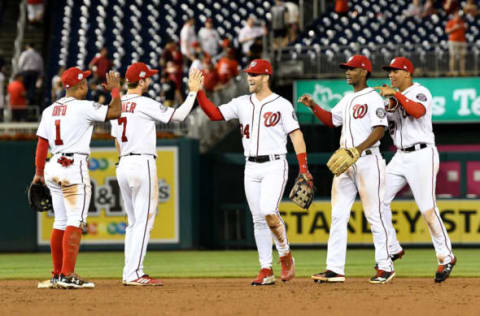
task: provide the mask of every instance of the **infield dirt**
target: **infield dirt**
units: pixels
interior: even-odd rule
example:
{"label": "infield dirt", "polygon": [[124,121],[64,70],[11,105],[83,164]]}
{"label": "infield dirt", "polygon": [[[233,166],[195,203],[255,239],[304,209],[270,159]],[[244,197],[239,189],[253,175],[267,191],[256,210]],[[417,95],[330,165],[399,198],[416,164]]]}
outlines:
{"label": "infield dirt", "polygon": [[398,278],[387,284],[381,285],[371,285],[366,278],[348,278],[344,284],[316,284],[307,278],[298,278],[284,284],[280,280],[274,286],[250,287],[250,279],[164,279],[165,286],[159,287],[122,287],[120,280],[93,280],[97,288],[88,290],[37,289],[37,280],[8,280],[0,281],[0,315],[124,315],[282,315],[410,315],[480,315],[480,278],[452,278],[441,284],[435,284],[431,278]]}

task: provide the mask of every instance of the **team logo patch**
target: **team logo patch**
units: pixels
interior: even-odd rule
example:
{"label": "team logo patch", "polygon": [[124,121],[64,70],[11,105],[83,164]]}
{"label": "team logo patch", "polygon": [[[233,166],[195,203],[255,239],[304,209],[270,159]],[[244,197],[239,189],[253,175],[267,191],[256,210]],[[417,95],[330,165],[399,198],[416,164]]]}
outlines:
{"label": "team logo patch", "polygon": [[250,63],[250,67],[252,68],[256,66],[258,64],[254,61]]}
{"label": "team logo patch", "polygon": [[378,108],[376,111],[376,113],[377,117],[381,119],[385,118],[386,114],[386,112],[384,108]]}
{"label": "team logo patch", "polygon": [[355,104],[353,108],[353,118],[356,119],[360,119],[364,117],[368,111],[368,105],[366,104]]}
{"label": "team logo patch", "polygon": [[298,121],[298,119],[296,115],[295,111],[292,111],[292,118],[296,121]]}
{"label": "team logo patch", "polygon": [[103,105],[95,102],[93,102],[93,106],[95,110],[99,110],[102,106]]}
{"label": "team logo patch", "polygon": [[274,126],[280,121],[281,117],[281,113],[279,112],[274,113],[270,112],[268,112],[264,114],[264,125],[267,127],[272,127]]}
{"label": "team logo patch", "polygon": [[146,74],[146,72],[145,71],[141,71],[139,75],[140,78],[145,78]]}
{"label": "team logo patch", "polygon": [[416,98],[420,101],[424,102],[428,100],[427,99],[426,95],[422,94],[424,93],[421,93],[417,94]]}

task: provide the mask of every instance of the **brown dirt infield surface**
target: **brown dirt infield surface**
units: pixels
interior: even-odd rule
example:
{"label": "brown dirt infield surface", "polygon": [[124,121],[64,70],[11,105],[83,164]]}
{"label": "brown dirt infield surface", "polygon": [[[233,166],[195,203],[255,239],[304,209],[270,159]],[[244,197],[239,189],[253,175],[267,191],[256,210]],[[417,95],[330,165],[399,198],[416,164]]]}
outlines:
{"label": "brown dirt infield surface", "polygon": [[88,290],[36,289],[37,281],[27,280],[12,280],[0,281],[0,315],[114,315],[250,315],[386,315],[390,316],[395,315],[480,315],[480,278],[452,278],[441,284],[435,284],[431,278],[398,278],[386,285],[373,285],[363,278],[350,278],[343,284],[316,284],[308,278],[297,278],[286,284],[279,282],[274,286],[253,287],[249,285],[249,279],[164,279],[164,287],[126,287],[116,280],[94,280],[97,288]]}

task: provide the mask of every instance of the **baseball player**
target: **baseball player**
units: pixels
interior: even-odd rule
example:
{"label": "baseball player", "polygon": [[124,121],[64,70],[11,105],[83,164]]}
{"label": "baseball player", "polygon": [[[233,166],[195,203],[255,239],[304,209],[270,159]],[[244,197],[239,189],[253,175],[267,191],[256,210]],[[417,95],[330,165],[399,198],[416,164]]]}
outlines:
{"label": "baseball player", "polygon": [[435,282],[442,282],[447,279],[456,263],[456,258],[453,254],[450,239],[440,216],[435,197],[436,177],[439,167],[439,155],[436,147],[432,130],[432,95],[426,87],[412,81],[414,67],[410,60],[404,57],[395,57],[389,65],[382,68],[388,72],[392,87],[375,87],[383,97],[394,98],[388,101],[398,105],[389,109],[388,117],[390,134],[398,150],[386,168],[386,187],[383,204],[390,244],[389,246],[392,253],[403,254],[403,250],[399,244],[392,224],[390,204],[398,192],[408,183],[418,206],[429,228],[439,265],[435,277]]}
{"label": "baseball player", "polygon": [[163,285],[162,281],[151,277],[143,272],[143,265],[151,230],[153,226],[156,214],[158,199],[158,185],[156,165],[156,122],[183,121],[190,112],[194,104],[197,92],[201,88],[203,81],[203,74],[199,71],[195,70],[190,74],[189,85],[190,92],[182,105],[176,109],[165,106],[150,98],[142,96],[148,89],[151,82],[151,76],[159,71],[148,67],[145,63],[138,62],[129,66],[125,75],[128,86],[127,94],[122,97],[122,113],[120,118],[111,121],[112,128],[111,133],[115,138],[115,144],[120,157],[116,173],[128,219],[125,237],[125,265],[123,271],[123,284],[138,286],[159,286]]}
{"label": "baseball player", "polygon": [[297,155],[301,173],[305,174],[311,184],[313,180],[308,170],[306,152],[306,147],[292,103],[271,91],[269,85],[270,78],[273,74],[272,65],[266,60],[256,59],[251,62],[246,70],[249,90],[252,94],[241,96],[232,100],[228,103],[217,107],[208,99],[203,91],[199,91],[197,98],[201,107],[210,119],[214,121],[238,119],[240,123],[240,129],[246,162],[244,173],[244,183],[246,196],[253,218],[255,239],[259,255],[261,269],[256,279],[252,281],[251,285],[270,285],[275,283],[275,277],[272,268],[272,236],[279,254],[282,268],[281,281],[289,281],[295,277],[295,264],[290,249],[285,224],[278,211],[278,206],[282,198],[288,175],[288,163],[286,159],[287,134],[290,137]]}
{"label": "baseball player", "polygon": [[371,227],[375,249],[375,260],[378,266],[377,274],[370,279],[370,283],[376,284],[389,282],[395,275],[393,264],[388,252],[387,233],[381,211],[381,203],[383,198],[385,162],[379,151],[380,140],[384,134],[387,123],[386,113],[382,98],[375,90],[367,86],[367,80],[372,70],[371,62],[365,55],[354,55],[347,62],[340,65],[345,71],[347,83],[353,86],[354,92],[344,96],[331,112],[325,110],[314,103],[310,96],[304,95],[297,100],[313,110],[316,116],[326,125],[332,127],[342,126],[340,147],[352,149],[358,151],[359,158],[347,171],[340,175],[334,177],[332,187],[332,219],[328,247],[326,271],[312,276],[315,281],[326,282],[344,282],[345,278],[344,268],[345,264],[347,241],[347,225],[349,220],[351,208],[358,192],[362,203],[365,215]]}
{"label": "baseball player", "polygon": [[[85,99],[88,89],[86,78],[92,73],[73,67],[64,72],[61,79],[66,91],[66,96],[56,101],[43,111],[41,121],[37,132],[38,140],[35,163],[36,171],[33,182],[39,182],[46,183],[51,193],[55,218],[50,242],[53,265],[52,278],[49,283],[42,285],[46,287],[77,288],[93,288],[94,284],[83,279],[74,273],[82,232],[82,228],[85,224],[91,196],[91,187],[87,159],[90,153],[90,142],[95,121],[101,122],[119,117],[121,113],[120,88],[120,79],[117,73],[110,71],[107,75],[106,89],[111,90],[112,100],[108,107]],[[49,146],[52,153],[51,159],[45,164]]]}

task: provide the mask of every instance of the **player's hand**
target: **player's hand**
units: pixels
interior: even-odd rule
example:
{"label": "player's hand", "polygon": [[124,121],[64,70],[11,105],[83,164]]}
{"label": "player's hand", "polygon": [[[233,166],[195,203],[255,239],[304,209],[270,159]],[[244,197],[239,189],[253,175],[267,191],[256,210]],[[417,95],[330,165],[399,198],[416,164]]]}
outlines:
{"label": "player's hand", "polygon": [[315,105],[315,103],[311,97],[310,95],[304,94],[296,101],[299,103],[301,103],[310,108],[313,109]]}
{"label": "player's hand", "polygon": [[190,72],[188,81],[189,91],[194,92],[196,92],[200,90],[203,86],[204,76],[202,72],[197,69],[192,69],[192,71]]}
{"label": "player's hand", "polygon": [[114,88],[116,88],[120,89],[121,88],[120,79],[121,81],[120,75],[119,73],[112,70],[110,70],[106,75],[106,83],[103,84],[104,88],[109,91],[110,91]]}
{"label": "player's hand", "polygon": [[32,181],[32,183],[40,183],[45,184],[45,181],[44,176],[35,175]]}
{"label": "player's hand", "polygon": [[389,85],[382,85],[384,86],[380,86],[374,87],[374,89],[379,91],[379,94],[383,97],[390,97],[394,95],[397,91],[393,88],[388,86]]}

